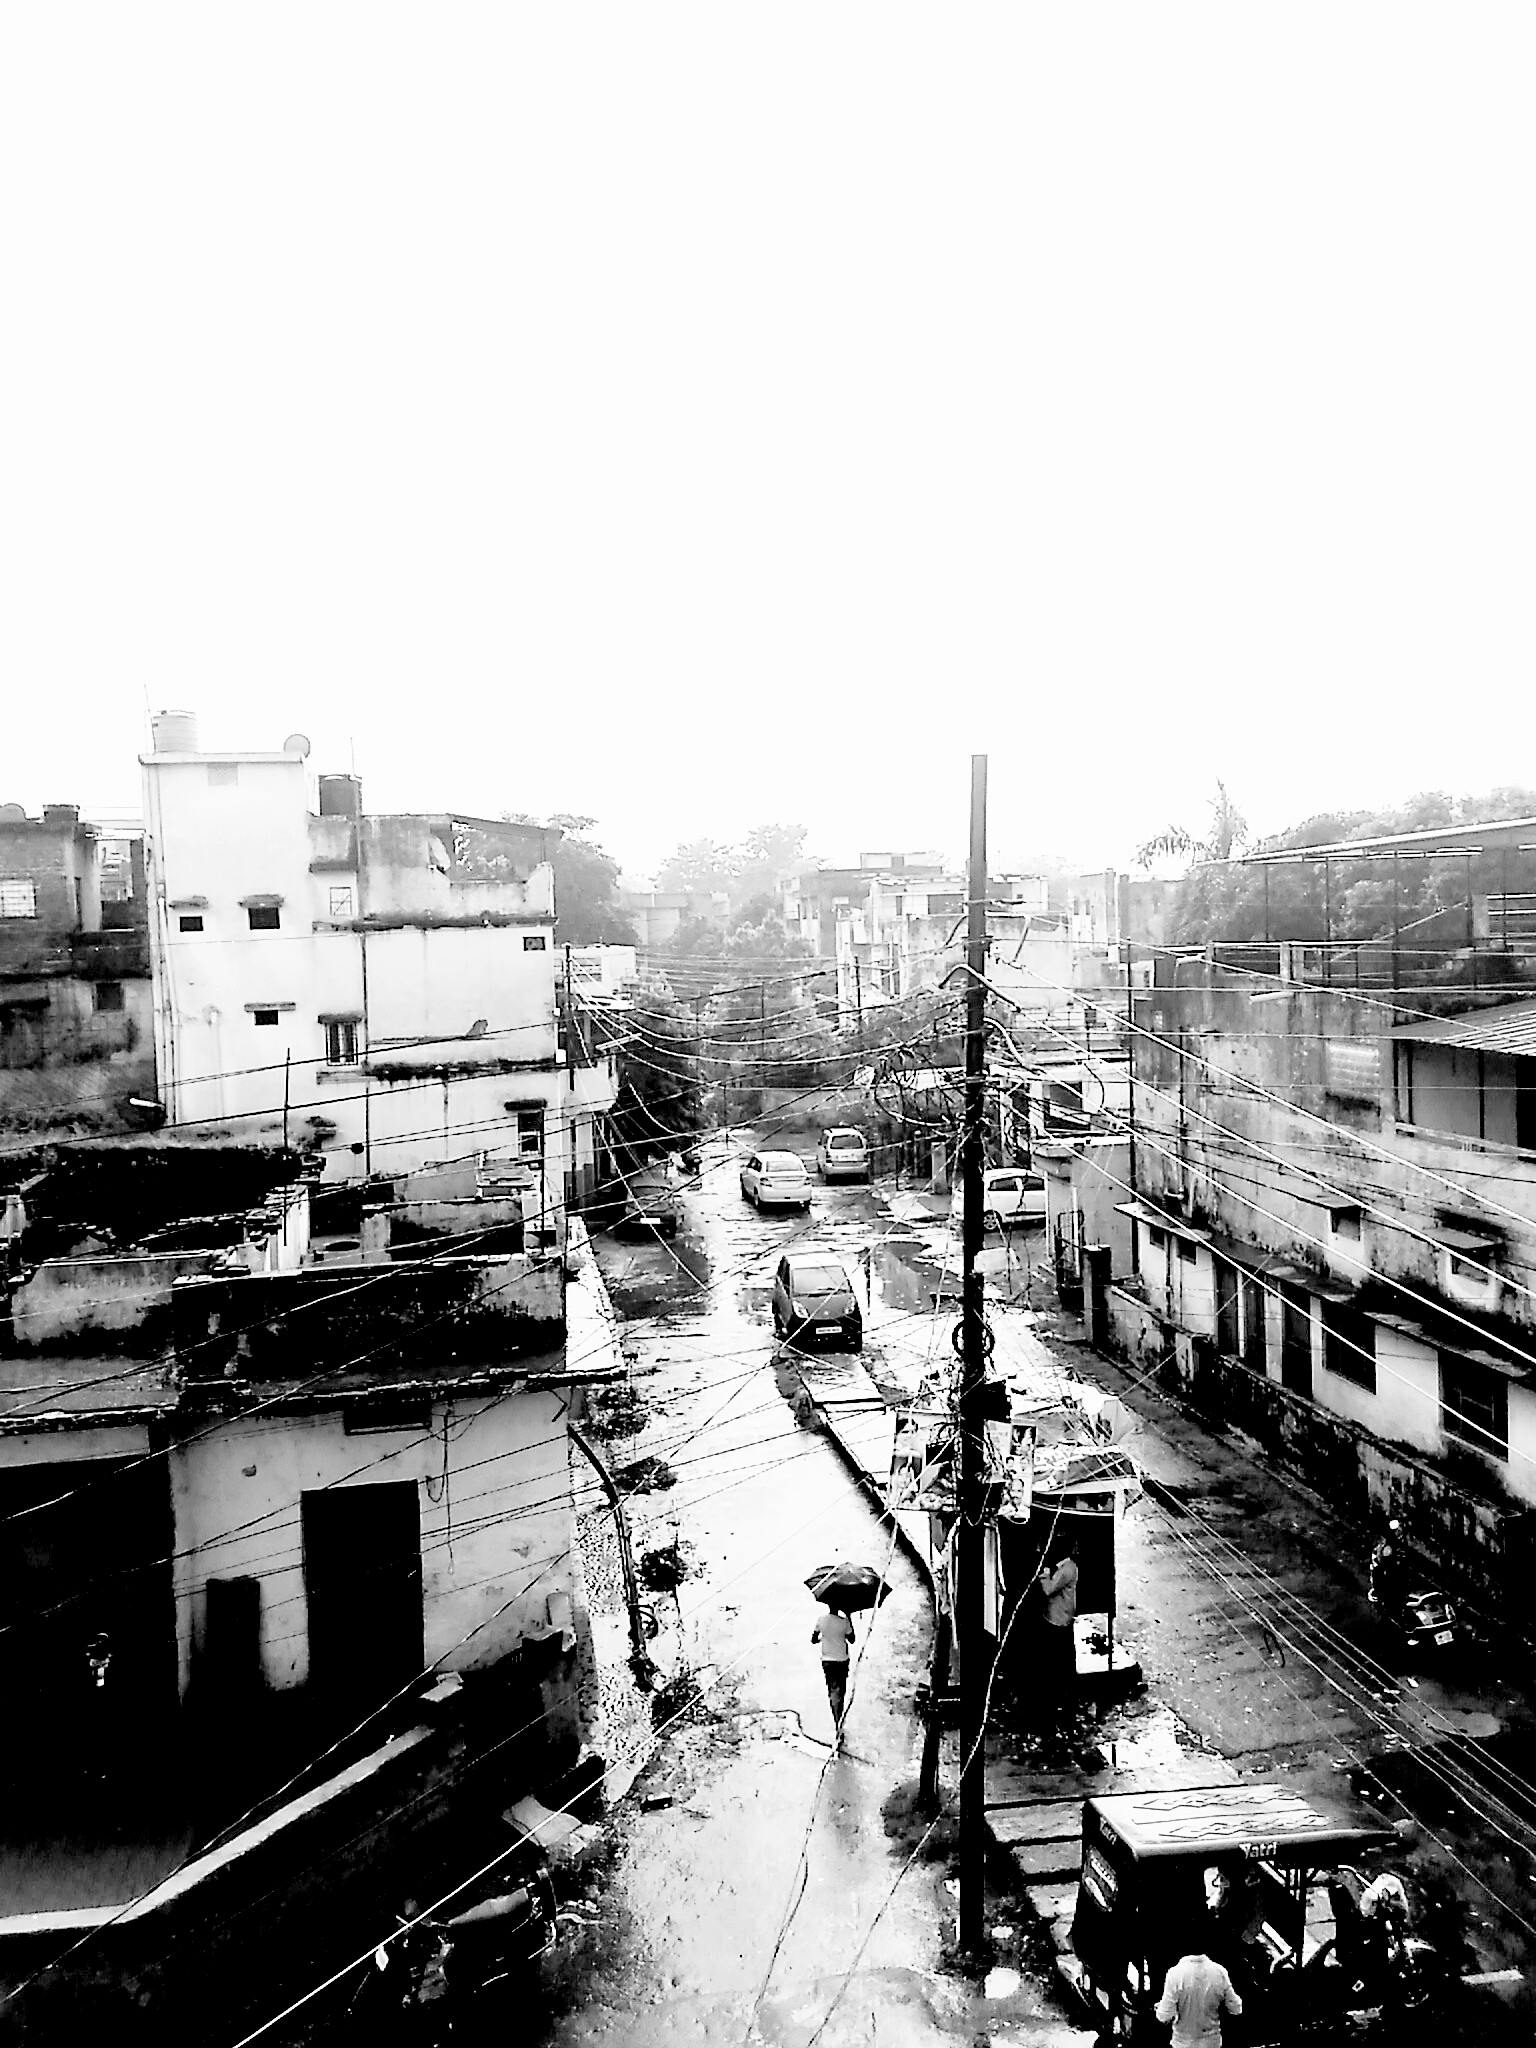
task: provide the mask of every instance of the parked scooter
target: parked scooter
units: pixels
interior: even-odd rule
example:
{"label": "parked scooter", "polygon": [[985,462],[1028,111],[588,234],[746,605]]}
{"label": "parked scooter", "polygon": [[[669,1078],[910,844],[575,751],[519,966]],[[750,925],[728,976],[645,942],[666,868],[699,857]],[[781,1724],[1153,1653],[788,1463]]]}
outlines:
{"label": "parked scooter", "polygon": [[1442,1590],[1424,1585],[1406,1551],[1400,1523],[1395,1517],[1371,1552],[1369,1598],[1396,1634],[1401,1652],[1411,1655],[1425,1653],[1442,1654],[1455,1645],[1458,1629],[1456,1606]]}
{"label": "parked scooter", "polygon": [[370,2035],[391,2016],[406,2040],[433,2045],[449,2042],[505,2013],[521,1994],[527,1967],[554,1944],[556,1936],[556,1898],[547,1862],[540,1853],[528,1854],[496,1886],[454,1914],[423,1916],[414,1900],[407,1900],[398,1918],[397,1931],[380,1944],[351,2001],[353,2017],[367,2026]]}

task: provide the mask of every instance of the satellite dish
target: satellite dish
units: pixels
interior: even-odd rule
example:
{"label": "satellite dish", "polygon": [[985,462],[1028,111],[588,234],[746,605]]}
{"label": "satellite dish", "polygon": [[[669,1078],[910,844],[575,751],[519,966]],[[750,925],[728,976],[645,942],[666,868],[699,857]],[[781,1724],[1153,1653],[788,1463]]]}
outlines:
{"label": "satellite dish", "polygon": [[307,758],[311,751],[311,742],[307,735],[296,731],[285,738],[282,749],[283,754],[294,755],[301,759]]}
{"label": "satellite dish", "polygon": [[16,822],[25,822],[28,815],[24,807],[19,804],[11,803],[0,805],[0,820],[7,823]]}

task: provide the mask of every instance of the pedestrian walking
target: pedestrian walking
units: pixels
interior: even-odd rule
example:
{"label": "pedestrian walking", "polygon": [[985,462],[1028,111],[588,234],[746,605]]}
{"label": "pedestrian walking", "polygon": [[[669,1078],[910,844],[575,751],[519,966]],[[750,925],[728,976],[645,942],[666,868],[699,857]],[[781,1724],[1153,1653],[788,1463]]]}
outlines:
{"label": "pedestrian walking", "polygon": [[843,1609],[829,1608],[813,1630],[812,1642],[819,1644],[824,1677],[836,1733],[840,1731],[846,1707],[846,1691],[851,1651],[855,1637],[851,1617]]}
{"label": "pedestrian walking", "polygon": [[1183,1955],[1167,1973],[1161,1998],[1155,2007],[1155,2018],[1172,2028],[1170,2048],[1222,2048],[1222,2012],[1238,2017],[1244,2008],[1226,1969],[1201,1951]]}

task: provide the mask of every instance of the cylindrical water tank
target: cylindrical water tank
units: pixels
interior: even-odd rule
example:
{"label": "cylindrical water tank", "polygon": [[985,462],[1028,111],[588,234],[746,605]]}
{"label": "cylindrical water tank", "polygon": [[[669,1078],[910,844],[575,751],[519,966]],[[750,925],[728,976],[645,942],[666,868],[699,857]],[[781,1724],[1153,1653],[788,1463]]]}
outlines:
{"label": "cylindrical water tank", "polygon": [[155,753],[195,753],[197,749],[197,719],[194,713],[182,710],[163,710],[153,716],[151,721],[153,748]]}
{"label": "cylindrical water tank", "polygon": [[361,813],[361,780],[353,775],[327,774],[318,777],[319,810],[321,815],[343,815],[357,818]]}

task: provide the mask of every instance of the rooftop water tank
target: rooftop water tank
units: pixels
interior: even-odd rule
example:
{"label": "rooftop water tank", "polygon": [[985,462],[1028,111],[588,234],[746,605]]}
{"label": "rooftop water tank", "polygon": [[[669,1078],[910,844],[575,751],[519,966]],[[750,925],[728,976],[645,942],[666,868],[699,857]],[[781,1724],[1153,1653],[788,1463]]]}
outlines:
{"label": "rooftop water tank", "polygon": [[196,713],[180,710],[163,710],[151,717],[152,750],[157,753],[196,753],[198,739]]}
{"label": "rooftop water tank", "polygon": [[319,810],[321,815],[343,815],[357,818],[361,813],[361,780],[353,775],[327,774],[318,777]]}

